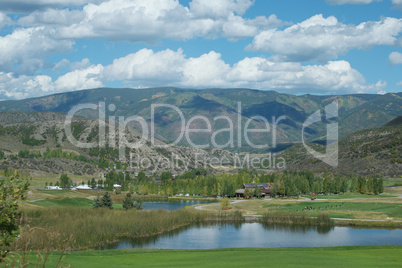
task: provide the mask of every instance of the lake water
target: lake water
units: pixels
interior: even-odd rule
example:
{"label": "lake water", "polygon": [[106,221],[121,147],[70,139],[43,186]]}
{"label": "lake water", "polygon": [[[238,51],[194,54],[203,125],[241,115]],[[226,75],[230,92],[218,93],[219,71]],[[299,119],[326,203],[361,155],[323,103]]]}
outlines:
{"label": "lake water", "polygon": [[194,225],[156,236],[148,238],[136,239],[124,239],[117,243],[101,248],[105,249],[144,248],[173,249],[209,249],[220,248],[253,247],[274,248],[281,247],[321,247],[338,246],[361,245],[402,245],[402,229],[389,230],[387,229],[361,229],[346,227],[322,227],[302,226],[270,225],[257,223],[225,224],[202,224]]}
{"label": "lake water", "polygon": [[142,205],[143,209],[146,210],[162,209],[167,210],[175,210],[184,208],[185,206],[189,206],[203,204],[207,204],[212,202],[205,201],[189,200],[177,200],[179,201],[159,202],[143,202]]}

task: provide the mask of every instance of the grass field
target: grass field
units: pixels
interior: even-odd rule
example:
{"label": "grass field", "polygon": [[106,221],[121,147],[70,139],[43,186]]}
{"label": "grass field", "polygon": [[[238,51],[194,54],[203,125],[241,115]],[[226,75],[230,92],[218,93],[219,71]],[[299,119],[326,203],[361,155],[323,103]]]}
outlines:
{"label": "grass field", "polygon": [[85,207],[91,207],[94,202],[94,201],[91,200],[86,198],[65,198],[61,199],[50,199],[40,200],[30,203],[32,204],[45,207],[60,207],[64,206]]}
{"label": "grass field", "polygon": [[[57,207],[70,206],[88,208],[92,207],[94,203],[94,201],[90,199],[86,198],[64,198],[62,199],[47,199],[35,201],[30,203],[31,204],[40,206],[45,207]],[[113,207],[116,209],[123,209],[122,204],[118,203],[113,203]]]}
{"label": "grass field", "polygon": [[[377,195],[359,194],[353,194],[347,193],[349,194],[330,195],[317,195],[317,199],[353,199],[372,198],[392,198],[397,197],[394,195],[389,195],[385,194],[381,195]],[[304,196],[302,197],[310,198],[310,196]]]}
{"label": "grass field", "polygon": [[[349,247],[305,248],[253,248],[198,250],[155,250],[139,249],[119,250],[97,251],[73,251],[61,262],[65,265],[71,265],[71,267],[161,267],[266,267],[343,267],[402,267],[402,246],[351,246]],[[58,256],[52,255],[47,263],[46,267],[54,267]]]}
{"label": "grass field", "polygon": [[[316,216],[320,213],[328,213],[330,217],[335,218],[367,219],[378,220],[390,220],[390,218],[397,220],[402,220],[402,200],[398,198],[384,198],[370,199],[347,199],[345,200],[337,199],[325,201],[324,200],[306,201],[302,199],[296,200],[298,199],[284,200],[280,199],[266,200],[262,199],[240,200],[233,201],[229,204],[232,209],[227,212],[241,211],[245,215],[260,215],[269,212],[277,211],[282,212],[299,212],[304,211],[311,216]],[[212,203],[207,205],[203,205],[203,209],[212,212],[217,212],[221,211],[221,207],[219,203],[214,204]],[[312,210],[305,210],[304,207],[312,207]],[[194,209],[193,205],[190,209]]]}
{"label": "grass field", "polygon": [[[297,202],[287,203],[280,206],[272,204],[266,204],[264,207],[272,209],[278,211],[302,211],[306,207],[312,207],[312,210],[304,210],[310,213],[317,213],[320,211],[329,212],[331,217],[354,218],[355,212],[365,212],[366,215],[373,214],[371,218],[377,214],[387,215],[387,217],[402,218],[402,204],[394,203],[371,203],[363,202],[365,203],[355,202],[327,202],[324,201],[320,202]],[[331,215],[336,214],[338,215]]]}

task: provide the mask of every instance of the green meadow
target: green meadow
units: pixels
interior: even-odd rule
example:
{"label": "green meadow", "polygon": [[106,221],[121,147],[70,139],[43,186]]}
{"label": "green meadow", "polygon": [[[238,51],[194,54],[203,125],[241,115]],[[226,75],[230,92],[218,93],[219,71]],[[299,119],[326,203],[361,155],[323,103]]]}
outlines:
{"label": "green meadow", "polygon": [[[368,218],[376,218],[376,216],[384,216],[396,218],[402,218],[402,204],[398,203],[391,203],[369,202],[338,202],[314,201],[312,202],[289,202],[285,204],[278,205],[269,203],[263,206],[266,208],[277,211],[290,211],[294,212],[299,211],[305,211],[313,215],[319,212],[328,212],[331,217],[348,218],[356,218],[356,216],[365,216]],[[305,207],[312,208],[312,210],[304,209]]]}
{"label": "green meadow", "polygon": [[[69,253],[61,262],[62,265],[74,267],[92,267],[96,268],[101,267],[248,267],[251,265],[255,267],[349,267],[402,267],[402,246],[350,246],[345,247],[303,248],[237,248],[202,250],[166,250],[144,249],[111,250],[103,251],[74,251]],[[55,267],[57,262],[58,257],[55,252],[49,257],[46,267]],[[36,260],[32,257],[31,260],[34,265]]]}

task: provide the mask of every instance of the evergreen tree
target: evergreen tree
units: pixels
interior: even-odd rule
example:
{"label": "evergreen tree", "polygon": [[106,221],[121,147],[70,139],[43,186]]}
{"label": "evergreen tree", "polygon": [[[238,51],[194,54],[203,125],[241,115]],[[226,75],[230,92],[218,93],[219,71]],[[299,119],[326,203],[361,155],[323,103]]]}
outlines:
{"label": "evergreen tree", "polygon": [[94,177],[93,179],[92,177],[90,186],[94,189],[96,188],[96,182]]}
{"label": "evergreen tree", "polygon": [[110,209],[113,209],[113,203],[111,197],[107,191],[103,196],[101,200],[101,203],[102,207],[106,207]]}
{"label": "evergreen tree", "polygon": [[142,210],[143,209],[142,204],[142,202],[140,201],[134,201],[133,203],[133,207],[137,210]]}
{"label": "evergreen tree", "polygon": [[127,210],[130,209],[134,208],[134,202],[133,198],[132,198],[130,193],[127,193],[125,198],[124,198],[122,202],[123,206],[123,209]]}
{"label": "evergreen tree", "polygon": [[101,199],[100,201],[99,193],[94,201],[94,203],[92,207],[94,208],[98,208],[102,206]]}

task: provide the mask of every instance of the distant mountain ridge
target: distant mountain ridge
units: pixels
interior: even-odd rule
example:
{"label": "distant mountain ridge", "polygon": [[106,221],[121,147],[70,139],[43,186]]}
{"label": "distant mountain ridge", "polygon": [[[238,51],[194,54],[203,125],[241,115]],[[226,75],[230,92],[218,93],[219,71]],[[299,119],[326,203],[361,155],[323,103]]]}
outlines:
{"label": "distant mountain ridge", "polygon": [[[339,140],[339,165],[335,168],[328,165],[315,158],[305,150],[302,144],[293,145],[279,154],[286,159],[287,169],[292,170],[308,169],[318,173],[327,170],[336,174],[348,175],[352,174],[367,175],[401,176],[402,172],[402,131],[401,116],[378,128],[363,130],[355,132]],[[325,146],[318,144],[308,144],[317,151],[325,153]]]}
{"label": "distant mountain ridge", "polygon": [[[101,88],[62,93],[36,98],[13,101],[0,101],[0,112],[20,112],[31,113],[41,111],[48,111],[66,113],[77,104],[104,102],[107,108],[109,104],[115,104],[116,110],[112,113],[107,110],[108,115],[128,117],[134,115],[142,116],[150,126],[151,118],[151,104],[169,104],[181,109],[187,120],[194,116],[204,116],[211,122],[212,132],[229,126],[222,120],[214,120],[217,116],[226,115],[235,123],[237,119],[238,102],[241,102],[241,121],[243,125],[252,116],[262,116],[272,123],[273,118],[278,118],[283,115],[287,118],[279,122],[277,132],[277,143],[296,143],[301,141],[301,133],[302,125],[309,116],[318,110],[323,111],[326,105],[338,100],[339,106],[339,115],[338,120],[340,137],[344,137],[353,132],[364,129],[380,127],[402,113],[402,93],[391,93],[383,95],[365,94],[356,94],[327,96],[303,95],[299,96],[279,93],[274,91],[266,91],[247,89],[183,89],[171,87],[136,89],[126,88]],[[156,111],[155,122],[159,140],[174,141],[180,134],[180,116],[172,109],[164,108]],[[326,124],[330,122],[323,117],[323,122],[307,127],[305,135],[308,140],[324,139],[326,134]],[[204,144],[211,140],[211,134],[199,134],[192,137],[196,144]],[[80,111],[78,115],[90,118],[96,118],[98,112],[94,110],[89,109]],[[257,141],[271,141],[272,136],[263,136],[263,134],[255,134],[253,138]],[[219,144],[225,144],[228,139],[227,133],[215,136]],[[254,120],[251,125],[255,128],[264,128],[263,121]],[[204,128],[205,126],[197,122],[194,127]],[[235,124],[234,129],[236,134],[239,127]]]}
{"label": "distant mountain ridge", "polygon": [[390,121],[386,124],[383,126],[397,126],[402,125],[402,116],[399,116]]}
{"label": "distant mountain ridge", "polygon": [[[129,169],[157,171],[168,170],[177,172],[200,166],[210,167],[208,160],[212,158],[223,157],[233,158],[231,153],[217,148],[209,150],[181,146],[159,147],[154,145],[163,145],[164,143],[156,139],[153,144],[147,139],[142,139],[141,134],[128,126],[124,132],[127,142],[142,145],[130,150],[128,146],[122,148],[117,132],[106,131],[104,139],[105,144],[91,148],[83,148],[72,143],[66,133],[65,126],[65,114],[52,112],[36,112],[32,114],[22,113],[0,113],[0,151],[5,155],[6,159],[0,158],[0,168],[10,167],[21,170],[26,170],[32,174],[57,174],[66,173],[80,175],[88,174],[95,175],[105,171],[110,165],[101,166],[99,161],[113,163],[125,163]],[[75,118],[71,125],[72,136],[81,143],[101,142],[99,127],[101,121],[97,119],[89,119]],[[42,158],[37,152],[44,153],[49,150],[56,151],[53,158]],[[105,123],[106,129],[117,128],[117,124],[113,124],[109,121]],[[72,154],[76,156],[72,158],[65,154]]]}

